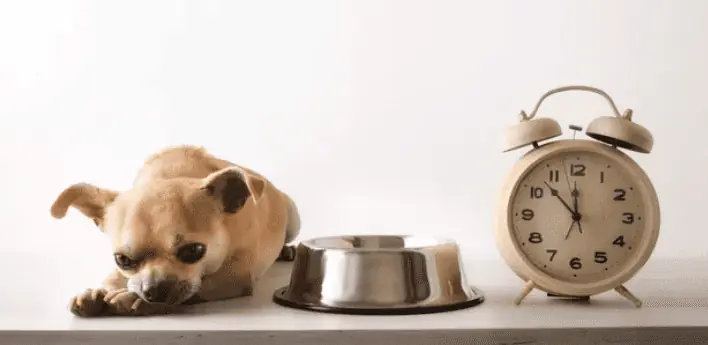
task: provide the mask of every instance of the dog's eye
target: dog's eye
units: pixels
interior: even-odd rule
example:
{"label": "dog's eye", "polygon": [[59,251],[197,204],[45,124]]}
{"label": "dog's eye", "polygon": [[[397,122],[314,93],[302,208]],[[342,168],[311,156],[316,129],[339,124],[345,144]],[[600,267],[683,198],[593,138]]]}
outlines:
{"label": "dog's eye", "polygon": [[206,248],[203,244],[199,243],[192,243],[183,246],[179,248],[176,255],[178,259],[184,263],[189,264],[195,263],[202,259],[206,252]]}
{"label": "dog's eye", "polygon": [[127,270],[134,269],[139,265],[139,261],[131,259],[131,258],[126,255],[122,254],[114,254],[114,259],[117,265],[122,269]]}

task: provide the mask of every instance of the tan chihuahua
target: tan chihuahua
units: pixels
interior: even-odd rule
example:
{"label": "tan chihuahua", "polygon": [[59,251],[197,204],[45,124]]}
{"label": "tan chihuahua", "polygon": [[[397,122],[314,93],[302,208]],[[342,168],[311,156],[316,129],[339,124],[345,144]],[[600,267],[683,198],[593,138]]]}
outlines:
{"label": "tan chihuahua", "polygon": [[119,316],[164,314],[180,310],[179,306],[251,295],[255,281],[277,260],[290,261],[294,259],[294,248],[288,245],[300,232],[300,217],[294,202],[265,178],[254,171],[214,157],[201,148],[189,146],[168,148],[148,158],[130,190],[119,192],[84,183],[74,184],[63,191],[51,207],[52,217],[63,218],[71,205],[93,220],[97,227],[110,237],[117,268],[105,280],[102,288],[88,290],[72,299],[70,309],[76,315],[85,317],[111,315]]}

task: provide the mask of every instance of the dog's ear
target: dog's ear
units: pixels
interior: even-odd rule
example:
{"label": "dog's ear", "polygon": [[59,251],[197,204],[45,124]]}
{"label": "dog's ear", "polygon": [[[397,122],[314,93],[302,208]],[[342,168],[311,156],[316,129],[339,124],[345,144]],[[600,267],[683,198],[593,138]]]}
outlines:
{"label": "dog's ear", "polygon": [[222,204],[224,212],[231,213],[235,213],[244,206],[250,196],[256,204],[263,193],[266,182],[262,179],[247,173],[238,167],[228,167],[213,173],[205,178],[201,189],[216,199]]}
{"label": "dog's ear", "polygon": [[103,224],[106,207],[112,203],[118,195],[118,192],[111,190],[100,188],[90,184],[84,183],[78,183],[66,188],[56,199],[51,208],[51,215],[55,218],[60,219],[64,217],[71,206],[74,207],[87,217],[92,219],[97,226],[101,228]]}

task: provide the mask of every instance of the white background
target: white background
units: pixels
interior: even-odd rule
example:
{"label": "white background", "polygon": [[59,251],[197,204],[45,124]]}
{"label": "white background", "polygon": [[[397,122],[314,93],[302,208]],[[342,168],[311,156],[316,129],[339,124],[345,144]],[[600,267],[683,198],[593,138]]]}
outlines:
{"label": "white background", "polygon": [[[493,204],[503,176],[523,152],[501,153],[503,128],[516,122],[519,110],[530,111],[540,95],[554,86],[585,83],[608,91],[621,109],[634,108],[636,121],[653,132],[656,147],[650,155],[632,154],[653,179],[662,205],[662,231],[655,255],[662,257],[706,256],[706,180],[708,53],[708,2],[700,1],[344,1],[23,1],[0,2],[0,151],[3,157],[0,172],[0,251],[34,252],[61,261],[55,254],[73,252],[92,260],[111,260],[106,240],[90,221],[72,209],[64,220],[51,219],[48,207],[66,186],[82,181],[116,189],[128,189],[144,157],[171,144],[201,144],[216,155],[260,171],[297,201],[303,221],[302,238],[345,233],[405,233],[442,235],[458,240],[469,259],[500,260],[493,242]],[[567,93],[548,99],[539,115],[557,118],[569,136],[568,124],[587,125],[595,116],[611,115],[603,98],[587,93]]]}

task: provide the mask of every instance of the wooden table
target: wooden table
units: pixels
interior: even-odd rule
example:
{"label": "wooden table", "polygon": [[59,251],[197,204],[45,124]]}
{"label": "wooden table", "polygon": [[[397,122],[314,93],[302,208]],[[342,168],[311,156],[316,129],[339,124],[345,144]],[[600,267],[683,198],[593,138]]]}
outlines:
{"label": "wooden table", "polygon": [[326,314],[289,309],[271,303],[271,294],[277,288],[287,284],[289,277],[289,264],[277,264],[260,283],[252,297],[198,306],[185,315],[142,318],[79,319],[70,314],[66,306],[71,296],[99,280],[110,264],[106,259],[99,266],[92,259],[73,254],[58,254],[39,259],[24,253],[6,253],[0,255],[4,267],[10,267],[10,271],[3,274],[0,315],[0,344],[102,344],[131,345],[154,344],[343,344],[441,344],[603,344],[695,344],[708,343],[708,260],[693,260],[677,261],[652,259],[636,278],[625,285],[644,301],[644,306],[639,309],[612,291],[592,298],[590,302],[575,302],[548,298],[544,293],[534,292],[518,307],[511,302],[524,285],[500,262],[464,262],[469,282],[485,292],[486,302],[470,309],[438,314],[403,316],[355,316]]}

